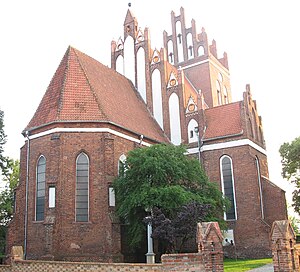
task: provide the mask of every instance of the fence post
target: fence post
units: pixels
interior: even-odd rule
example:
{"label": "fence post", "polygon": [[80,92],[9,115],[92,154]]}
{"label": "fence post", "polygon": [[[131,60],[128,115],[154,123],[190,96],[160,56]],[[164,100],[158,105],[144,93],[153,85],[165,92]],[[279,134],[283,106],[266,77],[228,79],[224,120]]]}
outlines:
{"label": "fence post", "polygon": [[274,272],[283,272],[281,271],[288,272],[299,271],[299,251],[296,245],[296,236],[291,224],[288,220],[274,221],[271,231],[271,244],[273,260]]}

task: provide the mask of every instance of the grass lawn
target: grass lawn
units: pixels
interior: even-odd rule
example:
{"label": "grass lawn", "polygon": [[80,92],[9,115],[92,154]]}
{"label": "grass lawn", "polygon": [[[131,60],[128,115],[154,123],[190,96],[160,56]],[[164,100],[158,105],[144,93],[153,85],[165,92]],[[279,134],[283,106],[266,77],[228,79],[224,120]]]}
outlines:
{"label": "grass lawn", "polygon": [[272,259],[271,258],[267,258],[265,259],[246,259],[242,260],[238,259],[239,260],[229,259],[224,259],[224,271],[227,272],[238,272],[247,271],[252,269],[257,268],[266,264],[272,263]]}

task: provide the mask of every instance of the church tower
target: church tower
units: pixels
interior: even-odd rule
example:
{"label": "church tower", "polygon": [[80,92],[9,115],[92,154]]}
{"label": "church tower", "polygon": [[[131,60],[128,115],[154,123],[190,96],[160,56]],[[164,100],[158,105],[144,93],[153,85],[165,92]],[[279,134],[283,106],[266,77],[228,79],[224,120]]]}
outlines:
{"label": "church tower", "polygon": [[211,45],[209,45],[207,35],[204,28],[202,28],[201,33],[197,35],[195,19],[191,21],[191,27],[187,28],[186,29],[184,9],[180,8],[180,15],[176,16],[174,12],[171,13],[172,32],[169,36],[165,30],[163,34],[164,44],[169,62],[177,68],[181,67],[187,77],[199,92],[200,90],[204,95],[206,103],[210,107],[226,104],[231,102],[231,92],[227,54],[224,51],[223,58],[218,58],[216,41],[214,39]]}
{"label": "church tower", "polygon": [[[242,101],[232,102],[229,67],[226,51],[220,59],[217,53],[217,45],[214,39],[210,44],[204,28],[197,34],[195,19],[191,21],[191,27],[186,27],[184,10],[182,7],[178,16],[172,11],[171,16],[172,33],[163,32],[163,46],[160,50],[151,48],[148,28],[142,32],[132,12],[128,9],[124,25],[124,37],[112,43],[111,60],[112,68],[128,77],[133,83],[155,119],[173,144],[178,145],[183,143],[187,145],[189,154],[198,158],[211,181],[217,183],[220,189],[230,202],[230,209],[223,215],[228,227],[228,237],[233,243],[240,257],[261,257],[270,252],[268,238],[272,222],[276,219],[286,219],[286,208],[284,192],[269,180],[268,166],[261,118],[258,114],[256,103],[252,98],[249,85],[246,86]],[[277,213],[274,218],[272,199],[277,198]],[[130,77],[126,75],[127,67],[132,67]],[[132,60],[127,59],[131,53]]]}

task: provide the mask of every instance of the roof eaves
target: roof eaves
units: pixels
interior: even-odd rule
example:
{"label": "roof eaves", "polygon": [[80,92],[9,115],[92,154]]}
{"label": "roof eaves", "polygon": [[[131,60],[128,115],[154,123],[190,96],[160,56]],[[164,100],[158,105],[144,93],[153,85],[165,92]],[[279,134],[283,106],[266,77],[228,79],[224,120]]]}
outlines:
{"label": "roof eaves", "polygon": [[228,138],[235,137],[243,135],[244,131],[242,129],[240,132],[233,134],[223,135],[215,137],[207,138],[203,138],[202,140],[203,142],[216,140]]}
{"label": "roof eaves", "polygon": [[[47,123],[39,126],[33,127],[27,130],[25,128],[22,132],[22,134],[25,138],[25,135],[29,135],[31,134],[30,132],[34,131],[34,130],[49,126],[50,125],[62,123],[99,123],[112,125],[122,129],[138,136],[141,136],[141,133],[131,130],[122,126],[110,121],[105,121],[101,120],[97,121],[93,120],[90,121],[86,120],[76,120],[72,121],[56,121]],[[149,140],[157,143],[161,143],[161,141],[157,140],[146,135],[143,135],[145,138]],[[168,140],[167,136],[165,140]]]}

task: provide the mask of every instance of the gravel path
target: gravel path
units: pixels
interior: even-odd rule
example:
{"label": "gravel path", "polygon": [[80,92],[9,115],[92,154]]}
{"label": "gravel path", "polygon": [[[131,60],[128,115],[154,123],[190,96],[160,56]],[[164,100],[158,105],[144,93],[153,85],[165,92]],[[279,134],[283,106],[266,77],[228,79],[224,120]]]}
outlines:
{"label": "gravel path", "polygon": [[253,269],[248,271],[251,272],[274,272],[273,266],[272,262],[271,264],[268,264],[259,268]]}

